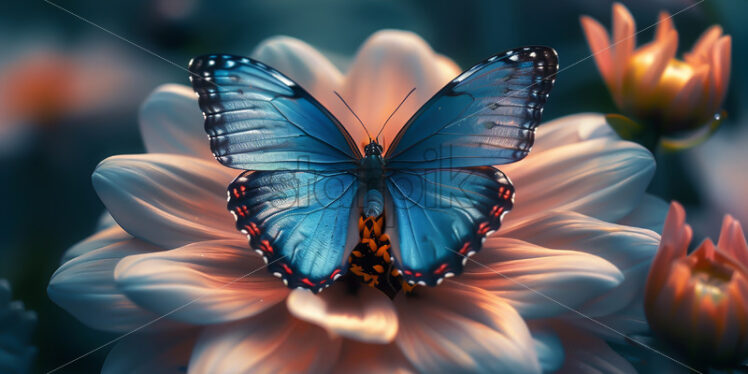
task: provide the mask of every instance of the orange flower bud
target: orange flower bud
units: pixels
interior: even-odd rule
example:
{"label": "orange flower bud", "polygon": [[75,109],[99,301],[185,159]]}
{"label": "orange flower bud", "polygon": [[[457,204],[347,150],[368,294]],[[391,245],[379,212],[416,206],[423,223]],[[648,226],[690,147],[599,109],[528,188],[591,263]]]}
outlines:
{"label": "orange flower bud", "polygon": [[587,16],[581,17],[581,23],[599,70],[618,108],[626,114],[651,124],[658,124],[660,132],[664,134],[695,129],[708,123],[720,109],[727,91],[730,72],[731,36],[722,34],[722,28],[716,25],[709,28],[695,44],[691,52],[685,54],[682,61],[675,58],[678,42],[678,36],[669,14],[661,12],[654,41],[637,49],[635,38],[635,22],[629,11],[620,2],[613,5],[613,40],[612,45],[608,33],[600,23]]}
{"label": "orange flower bud", "polygon": [[673,202],[667,217],[660,246],[651,267],[646,286],[645,311],[652,330],[659,336],[687,355],[714,365],[724,365],[738,362],[748,356],[748,250],[745,238],[739,223],[729,215],[725,217],[717,246],[708,238],[692,253],[687,255],[687,250],[692,237],[692,229],[685,222],[685,211],[680,204]]}

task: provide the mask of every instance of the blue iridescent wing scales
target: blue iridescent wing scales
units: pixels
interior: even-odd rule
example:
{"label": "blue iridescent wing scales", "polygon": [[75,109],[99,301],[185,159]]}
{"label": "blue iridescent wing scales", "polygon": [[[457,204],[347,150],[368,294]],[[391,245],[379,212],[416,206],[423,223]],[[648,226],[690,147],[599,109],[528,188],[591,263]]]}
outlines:
{"label": "blue iridescent wing scales", "polygon": [[391,173],[386,180],[387,192],[390,197],[387,220],[394,223],[396,230],[391,234],[395,261],[404,278],[408,283],[435,286],[445,277],[460,274],[467,257],[480,250],[483,238],[499,228],[503,217],[513,207],[514,189],[508,178],[500,171],[492,167],[477,167],[473,168],[410,170],[398,170]]}
{"label": "blue iridescent wing scales", "polygon": [[199,98],[199,104],[205,116],[205,127],[210,139],[210,145],[216,159],[224,165],[235,168],[253,170],[351,170],[356,168],[360,152],[348,133],[335,117],[301,87],[283,74],[260,62],[245,57],[226,55],[208,55],[194,58],[189,65],[193,87]]}
{"label": "blue iridescent wing scales", "polygon": [[500,227],[501,218],[513,207],[514,188],[504,174],[490,166],[518,161],[527,155],[534,141],[534,130],[540,122],[542,111],[558,69],[557,55],[553,49],[545,47],[526,47],[500,53],[470,68],[448,84],[418,110],[398,134],[384,157],[389,172],[386,183],[389,201],[387,221],[394,222],[394,250],[397,264],[407,282],[433,286],[446,276],[460,274],[466,257],[480,250],[483,238]]}
{"label": "blue iridescent wing scales", "polygon": [[355,200],[358,188],[358,180],[356,176],[347,172],[269,171],[247,171],[240,175],[228,188],[229,199],[228,208],[236,219],[236,228],[250,238],[250,244],[268,263],[269,270],[291,288],[301,287],[311,289],[316,292],[329,285],[347,271],[346,250],[352,248],[358,240],[357,225],[350,219],[358,219],[358,213],[351,214],[356,207]]}
{"label": "blue iridescent wing scales", "polygon": [[534,141],[534,129],[540,123],[543,106],[552,87],[558,67],[556,51],[547,47],[525,47],[501,53],[485,60],[466,71],[449,83],[425,104],[406,124],[389,147],[385,157],[389,168],[450,168],[495,165],[518,161],[526,156]]}

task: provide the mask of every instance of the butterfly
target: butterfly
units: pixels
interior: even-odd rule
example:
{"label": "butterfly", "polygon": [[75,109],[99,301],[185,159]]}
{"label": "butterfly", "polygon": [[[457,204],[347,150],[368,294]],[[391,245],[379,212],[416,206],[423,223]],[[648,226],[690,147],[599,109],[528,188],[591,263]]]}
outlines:
{"label": "butterfly", "polygon": [[363,153],[341,122],[296,82],[266,64],[246,57],[218,54],[197,57],[189,63],[190,78],[200,106],[214,156],[222,165],[244,170],[228,188],[228,209],[235,216],[237,229],[249,237],[249,245],[266,260],[269,270],[291,288],[307,288],[317,293],[348,272],[350,251],[358,244],[361,217],[385,217],[393,267],[409,285],[435,286],[448,277],[460,274],[468,257],[479,251],[485,238],[500,227],[503,216],[513,208],[515,190],[508,177],[494,166],[524,159],[534,142],[534,134],[558,70],[558,56],[552,48],[535,46],[509,50],[495,55],[466,70],[441,89],[410,118],[385,151],[376,138],[368,140]]}

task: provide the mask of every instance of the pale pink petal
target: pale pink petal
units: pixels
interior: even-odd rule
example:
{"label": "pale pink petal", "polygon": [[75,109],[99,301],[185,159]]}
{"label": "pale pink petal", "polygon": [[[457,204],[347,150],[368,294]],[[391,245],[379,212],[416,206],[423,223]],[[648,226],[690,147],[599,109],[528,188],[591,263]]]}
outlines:
{"label": "pale pink petal", "polygon": [[727,35],[718,39],[712,51],[711,60],[711,68],[714,91],[714,103],[710,109],[716,113],[723,101],[728,89],[731,66],[731,36]]}
{"label": "pale pink petal", "polygon": [[200,336],[191,356],[188,373],[195,374],[230,373],[318,373],[330,371],[339,357],[341,342],[341,338],[332,338],[321,328],[295,319],[289,315],[284,306],[279,306],[250,319],[207,327]]}
{"label": "pale pink petal", "polygon": [[192,88],[183,85],[173,84],[167,84],[159,87],[147,98],[140,108],[139,119],[141,133],[146,149],[149,153],[165,153],[178,154],[197,157],[207,160],[214,160],[204,128],[204,117],[198,105],[198,100]]}
{"label": "pale pink petal", "polygon": [[198,242],[173,250],[127,257],[120,262],[115,270],[114,275],[118,288],[132,300],[148,309],[173,319],[195,324],[210,324],[236,320],[255,315],[283,301],[289,290],[276,278],[269,274],[263,261],[249,249],[245,239]]}
{"label": "pale pink petal", "polygon": [[161,154],[112,156],[99,164],[92,177],[94,188],[104,204],[115,219],[127,232],[136,237],[166,248],[172,248],[193,242],[212,239],[242,237],[234,228],[234,221],[226,209],[226,187],[238,172],[213,162],[191,157]]}
{"label": "pale pink petal", "polygon": [[615,221],[629,214],[644,193],[654,173],[655,163],[651,153],[637,144],[606,137],[602,137],[576,143],[563,145],[537,153],[531,152],[529,156],[520,162],[499,166],[512,181],[516,189],[515,207],[507,216],[504,225],[505,229],[521,222],[531,216],[551,210],[565,210],[578,212],[607,221]]}
{"label": "pale pink petal", "polygon": [[335,115],[344,114],[345,108],[333,91],[340,91],[343,81],[343,76],[340,72],[329,60],[313,47],[302,41],[291,37],[283,36],[277,36],[268,39],[259,44],[252,53],[252,57],[276,69],[293,80],[306,90],[324,106]]}
{"label": "pale pink petal", "polygon": [[527,327],[521,316],[505,301],[483,290],[451,281],[447,281],[436,288],[420,288],[414,296],[400,294],[394,299],[400,320],[400,327],[396,342],[410,362],[421,372],[490,372],[513,373],[539,373],[541,369],[534,348],[534,343]]}
{"label": "pale pink petal", "polygon": [[[607,315],[625,307],[641,296],[650,264],[659,244],[660,235],[650,230],[606,222],[573,212],[550,212],[542,217],[530,220],[509,230],[500,232],[501,236],[521,239],[543,247],[581,252],[597,256],[613,264],[625,277],[619,285],[605,294],[587,298],[588,302],[578,307],[583,313],[593,316]],[[494,242],[505,240],[499,237]]]}
{"label": "pale pink petal", "polygon": [[678,202],[672,201],[665,223],[659,248],[651,265],[646,286],[645,303],[651,305],[658,298],[660,291],[668,277],[671,271],[673,263],[678,259],[686,256],[687,252],[693,233],[691,227],[685,223],[685,219],[686,215],[685,210]]}
{"label": "pale pink petal", "polygon": [[635,209],[626,216],[617,221],[618,224],[643,228],[651,230],[658,233],[662,232],[663,227],[669,206],[669,204],[660,198],[650,194],[644,194],[639,204],[636,205]]}
{"label": "pale pink petal", "polygon": [[417,373],[416,369],[409,363],[400,350],[395,344],[370,344],[345,340],[343,345],[339,360],[332,372],[338,374],[347,374],[351,373],[362,374],[380,374],[385,373],[408,374],[413,374]]}
{"label": "pale pink petal", "polygon": [[559,329],[562,330],[561,336],[566,356],[563,367],[557,372],[563,374],[636,374],[637,372],[629,362],[618,354],[608,346],[605,341],[575,329]]}
{"label": "pale pink petal", "polygon": [[659,15],[656,31],[655,40],[662,40],[668,37],[668,34],[673,31],[676,31],[672,20],[672,16],[668,13],[662,10]]}
{"label": "pale pink petal", "polygon": [[718,242],[718,247],[723,251],[731,256],[744,266],[748,266],[748,245],[743,231],[740,222],[736,220],[730,215],[725,215],[722,226]]}
{"label": "pale pink petal", "polygon": [[[437,55],[425,41],[413,32],[387,30],[374,33],[361,47],[345,79],[341,94],[348,102],[367,127],[372,137],[376,135],[386,120],[410,90],[416,88],[414,92],[390,120],[380,139],[384,141],[386,147],[409,118],[435,93],[460,73],[454,69],[456,65],[445,63],[446,57]],[[368,141],[367,136],[355,118],[343,108],[333,112],[349,130],[357,143]]]}
{"label": "pale pink petal", "polygon": [[591,51],[594,57],[597,67],[608,87],[612,88],[613,80],[613,61],[611,53],[611,49],[609,36],[606,30],[600,23],[588,16],[583,16],[579,19],[581,24]]}
{"label": "pale pink petal", "polygon": [[396,312],[390,299],[380,291],[369,287],[363,287],[355,292],[351,292],[347,284],[339,283],[315,296],[310,290],[298,289],[292,291],[287,300],[287,306],[291,314],[298,318],[325,328],[328,332],[348,338],[371,343],[390,343],[398,332],[398,320]]}
{"label": "pale pink petal", "polygon": [[709,53],[712,49],[715,43],[722,35],[723,30],[719,25],[715,25],[705,30],[689,52],[684,54],[684,60],[690,64],[695,65],[706,63],[709,63]]}
{"label": "pale pink petal", "polygon": [[[616,134],[607,123],[603,115],[595,113],[584,113],[566,116],[542,123],[536,130],[535,141],[530,154],[532,156],[566,145],[579,143],[594,139],[604,138],[613,139],[619,139]],[[505,169],[508,166],[498,166]]]}
{"label": "pale pink petal", "polygon": [[[117,288],[114,279],[114,269],[121,259],[127,256],[158,251],[162,249],[139,240],[126,237],[119,240],[106,240],[98,241],[101,247],[90,250],[64,263],[52,276],[47,291],[50,299],[85,324],[93,328],[108,331],[127,332],[158,319],[158,315],[135,304]],[[148,329],[175,327],[175,323],[160,320],[158,324],[149,325]]]}
{"label": "pale pink petal", "polygon": [[641,295],[641,290],[630,304],[614,313],[602,316],[593,317],[586,314],[586,310],[579,310],[587,316],[594,319],[583,318],[563,318],[562,323],[585,331],[597,337],[609,342],[615,342],[621,344],[631,344],[631,338],[626,337],[637,334],[643,334],[650,331],[649,325],[645,316],[643,302]]}
{"label": "pale pink petal", "polygon": [[[625,6],[620,3],[613,4],[613,51],[612,53],[614,65],[614,83],[615,83],[613,92],[620,92],[623,85],[623,79],[629,60],[633,54],[635,48],[636,42],[635,32],[636,30],[634,18]],[[616,101],[620,104],[622,97],[614,95]]]}
{"label": "pale pink petal", "polygon": [[60,263],[64,263],[74,258],[97,249],[102,248],[115,243],[125,241],[133,237],[123,230],[120,226],[115,224],[115,225],[99,231],[80,242],[74,245],[66,251]]}
{"label": "pale pink petal", "polygon": [[154,334],[135,334],[129,335],[117,343],[108,354],[101,370],[102,374],[122,374],[139,373],[180,374],[185,373],[189,361],[190,355],[196,340],[197,333],[196,329],[183,329],[185,330]]}
{"label": "pale pink petal", "polygon": [[457,281],[481,288],[508,301],[524,318],[545,318],[571,312],[568,308],[578,308],[588,301],[617,287],[623,280],[623,275],[615,266],[600,257],[581,252],[545,248],[515,239],[493,236],[485,242],[483,251],[474,257],[474,262],[470,261]]}

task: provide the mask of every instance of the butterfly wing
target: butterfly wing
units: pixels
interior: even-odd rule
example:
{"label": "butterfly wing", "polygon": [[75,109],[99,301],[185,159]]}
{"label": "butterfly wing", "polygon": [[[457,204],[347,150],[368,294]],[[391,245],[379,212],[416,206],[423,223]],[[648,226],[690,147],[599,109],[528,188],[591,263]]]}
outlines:
{"label": "butterfly wing", "polygon": [[[316,291],[329,285],[347,271],[345,249],[352,248],[358,240],[357,226],[351,217],[357,218],[358,214],[351,214],[357,208],[354,203],[358,187],[357,176],[346,172],[285,171],[247,171],[240,175],[228,188],[229,198],[228,207],[235,217],[237,229],[249,236],[251,246],[268,261],[268,269],[291,288],[302,287]],[[355,242],[347,243],[348,237]]]}
{"label": "butterfly wing", "polygon": [[[225,55],[208,55],[194,59],[189,66],[193,87],[199,98],[199,104],[205,116],[205,129],[209,136],[211,148],[217,160],[228,167],[252,170],[244,172],[229,187],[228,209],[235,215],[237,229],[249,236],[251,246],[268,261],[268,268],[291,288],[302,287],[316,291],[330,284],[348,269],[344,265],[346,249],[354,246],[345,242],[349,239],[357,241],[356,225],[350,223],[354,202],[359,183],[354,171],[358,168],[360,152],[343,126],[318,102],[296,83],[265,64],[245,57]],[[349,228],[355,232],[350,236]]]}
{"label": "butterfly wing", "polygon": [[502,217],[513,207],[514,188],[504,174],[490,165],[513,162],[525,158],[534,140],[534,129],[540,122],[542,111],[558,68],[557,55],[553,49],[545,47],[526,47],[498,54],[465,71],[436,94],[413,116],[395,138],[385,157],[389,173],[386,184],[391,206],[386,209],[388,222],[394,222],[395,259],[407,282],[433,286],[438,284],[443,277],[460,273],[468,255],[480,250],[483,238],[500,227]]}
{"label": "butterfly wing", "polygon": [[408,170],[398,170],[391,173],[386,180],[387,192],[390,197],[387,220],[394,223],[395,230],[391,235],[395,260],[405,280],[411,283],[433,286],[439,284],[442,278],[460,274],[467,257],[480,250],[483,238],[499,228],[503,215],[513,208],[514,189],[508,178],[500,171],[492,167],[477,167],[473,168]]}
{"label": "butterfly wing", "polygon": [[556,51],[547,47],[525,47],[501,53],[485,60],[466,71],[449,83],[433,97],[412,117],[395,138],[385,157],[389,168],[450,168],[495,165],[517,161],[525,157],[534,141],[534,130],[540,121],[543,107],[553,84],[558,65]]}
{"label": "butterfly wing", "polygon": [[245,57],[226,55],[207,55],[193,59],[189,66],[193,88],[199,97],[199,104],[205,116],[205,127],[210,139],[210,146],[217,160],[228,167],[253,170],[351,170],[356,168],[361,155],[351,137],[341,124],[317,101],[301,87],[283,74],[260,62]]}

